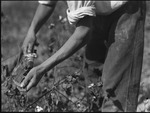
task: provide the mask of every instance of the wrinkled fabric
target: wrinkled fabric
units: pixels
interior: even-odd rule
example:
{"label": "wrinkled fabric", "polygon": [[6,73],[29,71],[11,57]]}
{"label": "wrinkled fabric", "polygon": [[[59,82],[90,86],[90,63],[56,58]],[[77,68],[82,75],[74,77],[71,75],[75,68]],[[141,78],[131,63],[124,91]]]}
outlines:
{"label": "wrinkled fabric", "polygon": [[44,5],[45,4],[46,5],[50,3],[50,1],[46,0],[48,1],[38,1],[39,3]]}
{"label": "wrinkled fabric", "polygon": [[[118,111],[125,112],[135,112],[136,110],[139,91],[140,82],[142,66],[143,55],[144,39],[144,32],[145,10],[145,1],[130,1],[123,6],[116,10],[110,14],[106,15],[99,15],[95,17],[95,29],[94,29],[90,40],[86,47],[85,53],[85,57],[83,70],[86,81],[86,86],[93,82],[97,82],[100,76],[102,77],[104,96],[104,100],[101,108],[102,112],[120,112]],[[105,10],[99,10],[105,12]],[[101,68],[103,65],[103,71]],[[100,71],[94,71],[98,69]],[[103,7],[98,7],[101,8]]]}
{"label": "wrinkled fabric", "polygon": [[105,15],[108,14],[109,14],[116,10],[126,3],[126,1],[98,1],[89,0],[85,1],[67,1],[68,6],[67,13],[68,20],[70,24],[75,24],[82,18],[86,16],[93,16],[105,14]]}
{"label": "wrinkled fabric", "polygon": [[[99,62],[100,63],[104,62],[103,66],[102,73],[103,91],[104,100],[101,108],[102,112],[135,112],[136,110],[139,91],[142,66],[143,56],[144,39],[144,35],[145,9],[145,1],[135,1],[133,2],[129,2],[124,6],[118,10],[109,15],[101,16],[96,17],[99,22],[97,21],[98,24],[95,26],[99,26],[99,31],[94,29],[92,37],[86,48],[85,54],[85,58],[84,63],[85,61],[86,66],[84,66],[85,74],[86,83],[90,83],[92,76],[87,70],[91,70],[94,64]],[[92,38],[99,36],[99,40],[103,39],[103,43],[98,44],[105,48],[104,40],[103,38],[105,37],[109,47],[107,52],[107,50],[104,51],[95,43],[98,42],[98,38]],[[101,56],[102,52],[107,53],[106,58],[104,55]],[[101,64],[98,66],[100,67],[103,65]],[[95,74],[92,75],[95,76]]]}
{"label": "wrinkled fabric", "polygon": [[86,16],[96,16],[95,11],[95,7],[89,6],[91,7],[82,7],[74,11],[70,11],[68,8],[67,12],[67,16],[70,24],[74,24],[74,25],[82,18]]}
{"label": "wrinkled fabric", "polygon": [[[111,28],[110,33],[110,39],[113,38],[113,33],[114,35],[114,39],[111,44],[108,52],[106,60],[104,65],[102,79],[104,84],[103,85],[103,89],[106,93],[109,98],[113,101],[113,105],[117,107],[119,111],[130,112],[135,112],[136,110],[139,91],[140,85],[141,74],[143,57],[144,39],[144,34],[145,12],[145,2],[135,1],[134,2],[130,2],[128,3],[120,16],[117,14],[120,17],[116,18]],[[107,108],[107,104],[110,103],[106,101],[106,102],[103,106],[103,110],[105,111],[109,111]]]}
{"label": "wrinkled fabric", "polygon": [[111,8],[114,9],[119,7],[126,3],[128,1],[111,1]]}
{"label": "wrinkled fabric", "polygon": [[[127,2],[125,1],[102,1],[86,0],[84,1],[80,0],[78,0],[73,1],[67,1],[68,8],[66,12],[67,12],[67,15],[69,23],[73,25],[77,25],[76,24],[80,19],[85,17],[86,16],[90,16],[103,15],[107,15],[113,12],[119,8]],[[50,2],[50,0],[48,1],[39,1],[40,4],[49,4]]]}
{"label": "wrinkled fabric", "polygon": [[87,0],[85,1],[67,1],[68,6],[67,13],[68,20],[70,24],[76,25],[76,24],[80,19],[85,17],[86,16],[96,16],[95,9],[95,1]]}
{"label": "wrinkled fabric", "polygon": [[96,13],[98,15],[107,15],[112,13],[121,7],[125,4],[126,4],[127,1],[125,0],[123,1],[95,1]]}

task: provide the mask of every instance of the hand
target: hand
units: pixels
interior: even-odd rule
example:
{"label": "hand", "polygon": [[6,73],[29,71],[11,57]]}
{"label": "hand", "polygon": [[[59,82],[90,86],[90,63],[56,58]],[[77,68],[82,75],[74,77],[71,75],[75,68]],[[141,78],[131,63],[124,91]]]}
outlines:
{"label": "hand", "polygon": [[32,68],[28,74],[27,74],[25,78],[20,85],[20,87],[26,89],[27,93],[32,87],[34,87],[38,84],[42,77],[44,73],[43,69],[41,68],[43,67],[38,66],[33,68]]}
{"label": "hand", "polygon": [[24,42],[23,43],[22,49],[25,56],[28,52],[29,53],[33,52],[33,49],[36,42],[36,37],[35,33],[28,33],[26,37],[25,38]]}

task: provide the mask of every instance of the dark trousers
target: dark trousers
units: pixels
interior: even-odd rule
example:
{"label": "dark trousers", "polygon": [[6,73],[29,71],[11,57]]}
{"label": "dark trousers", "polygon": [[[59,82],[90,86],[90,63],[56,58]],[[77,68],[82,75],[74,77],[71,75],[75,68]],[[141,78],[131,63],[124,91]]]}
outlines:
{"label": "dark trousers", "polygon": [[[104,99],[102,107],[102,112],[107,112],[111,111],[113,112],[120,111],[127,112],[132,111],[136,111],[139,88],[141,75],[143,55],[144,39],[144,35],[145,9],[145,2],[133,1],[135,2],[129,2],[119,9],[112,14],[107,16],[97,16],[94,21],[94,29],[91,38],[88,43],[86,49],[85,53],[84,72],[85,77],[86,85],[87,86],[93,82],[97,82],[101,78],[103,85],[102,90],[103,88],[103,93]],[[98,69],[100,71],[94,71]]]}

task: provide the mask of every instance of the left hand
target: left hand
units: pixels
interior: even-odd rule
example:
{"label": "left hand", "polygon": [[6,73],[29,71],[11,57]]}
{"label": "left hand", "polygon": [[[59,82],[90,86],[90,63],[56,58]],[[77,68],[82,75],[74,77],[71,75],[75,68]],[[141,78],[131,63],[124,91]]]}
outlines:
{"label": "left hand", "polygon": [[28,74],[27,74],[25,78],[20,85],[20,87],[26,89],[27,93],[32,87],[34,87],[38,84],[42,77],[44,73],[44,70],[43,72],[42,67],[38,66],[33,68],[32,68]]}

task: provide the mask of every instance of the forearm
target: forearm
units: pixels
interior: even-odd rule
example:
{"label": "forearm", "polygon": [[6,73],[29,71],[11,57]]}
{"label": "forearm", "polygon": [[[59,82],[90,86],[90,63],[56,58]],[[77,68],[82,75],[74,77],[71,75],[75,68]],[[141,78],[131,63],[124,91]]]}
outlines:
{"label": "forearm", "polygon": [[84,40],[78,40],[78,41],[74,39],[72,38],[74,37],[70,37],[70,38],[57,52],[52,56],[51,57],[41,64],[45,71],[48,71],[49,70],[58,64],[72,55],[78,50],[86,44],[86,41]]}
{"label": "forearm", "polygon": [[88,25],[84,25],[85,24],[85,22],[82,27],[82,24],[77,27],[74,33],[62,47],[52,56],[40,65],[44,70],[45,72],[49,70],[58,64],[66,59],[72,55],[86,44],[90,36],[91,26],[90,22],[91,23],[92,22],[91,17],[90,18],[85,20],[86,23],[87,20]]}
{"label": "forearm", "polygon": [[28,34],[33,33],[35,33],[36,34],[42,26],[48,19],[51,15],[55,7],[56,3],[56,2],[51,5],[49,6],[39,4],[38,8],[37,9],[31,24],[29,30],[28,29]]}

